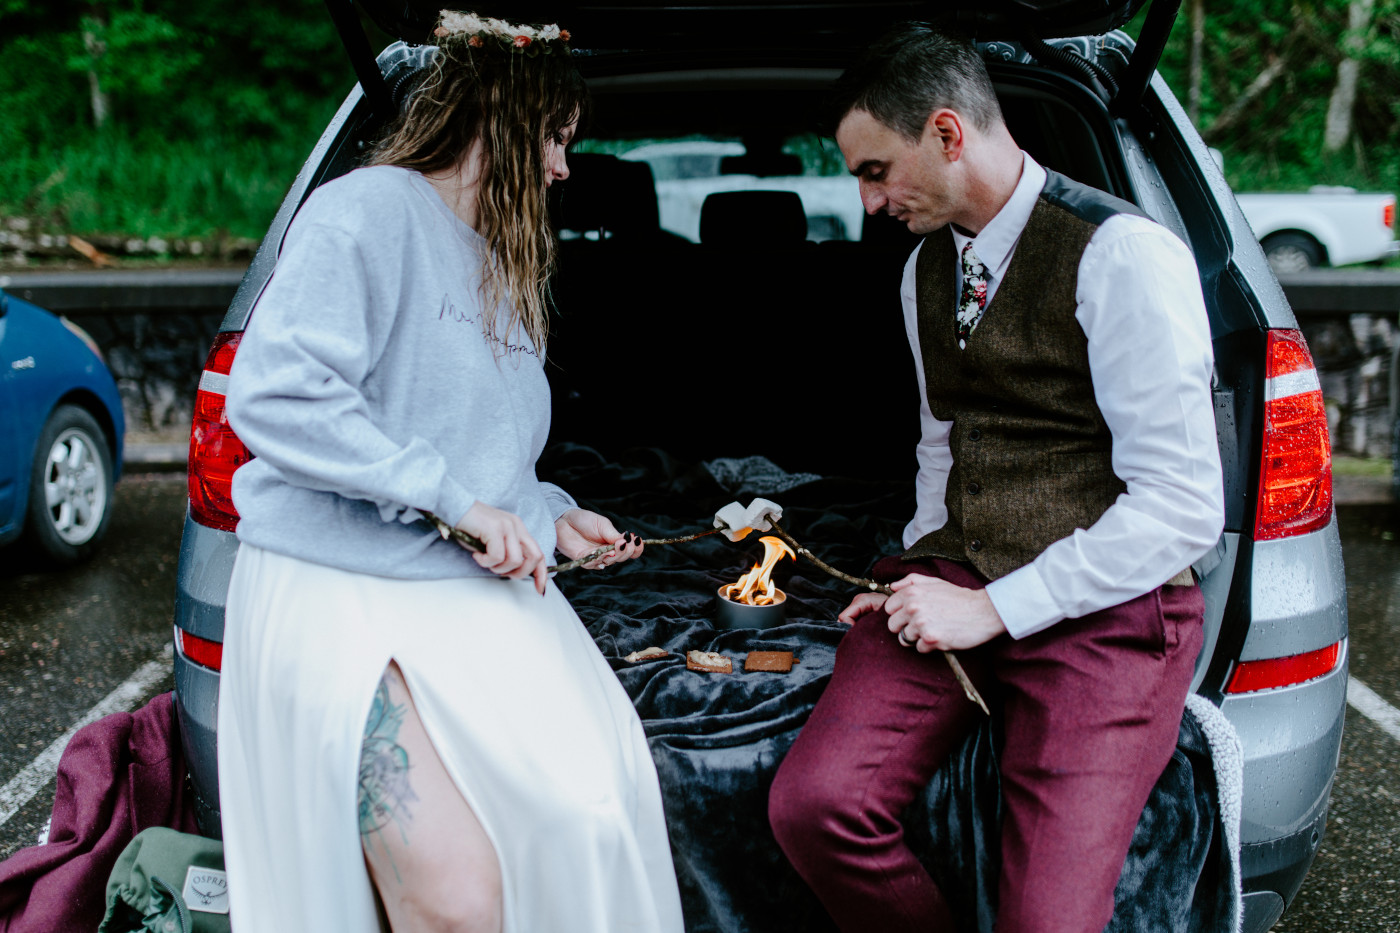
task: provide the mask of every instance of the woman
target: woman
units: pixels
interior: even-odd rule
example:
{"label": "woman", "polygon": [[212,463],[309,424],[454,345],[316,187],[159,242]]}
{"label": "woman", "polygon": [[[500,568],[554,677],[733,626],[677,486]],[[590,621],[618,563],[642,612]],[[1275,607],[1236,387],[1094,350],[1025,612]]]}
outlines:
{"label": "woman", "polygon": [[[534,466],[548,432],[549,395],[543,368],[546,281],[554,258],[544,189],[568,176],[565,151],[587,102],[563,32],[444,12],[435,67],[367,166],[324,185],[308,199],[289,229],[275,273],[253,315],[229,379],[229,421],[256,456],[233,480],[241,545],[229,592],[219,730],[221,802],[234,923],[243,931],[378,931],[381,908],[393,930],[680,931],[681,915],[655,771],[634,708],[573,611],[545,574],[555,548],[572,559],[609,543],[617,547],[590,568],[637,556],[642,545],[534,476]],[[485,552],[468,552],[436,534],[429,513],[480,539]]]}

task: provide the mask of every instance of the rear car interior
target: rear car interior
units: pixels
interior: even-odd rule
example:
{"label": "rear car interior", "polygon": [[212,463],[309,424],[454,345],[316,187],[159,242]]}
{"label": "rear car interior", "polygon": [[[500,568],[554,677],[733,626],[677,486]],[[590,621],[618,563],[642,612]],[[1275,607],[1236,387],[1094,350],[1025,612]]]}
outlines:
{"label": "rear car interior", "polygon": [[[557,188],[555,223],[564,238],[554,291],[559,313],[548,352],[555,407],[551,441],[574,440],[610,453],[629,446],[658,446],[683,457],[765,455],[789,471],[911,479],[917,430],[917,386],[898,299],[901,269],[918,239],[889,217],[870,215],[850,239],[816,239],[797,195],[784,191],[745,190],[709,195],[702,208],[699,244],[661,228],[655,182],[646,164],[585,151],[570,155],[571,177]],[[595,113],[586,134],[608,141],[698,136],[739,140],[779,124],[787,137],[820,127],[822,100],[838,69],[784,70],[781,91],[736,85],[733,75],[699,69],[593,79]],[[1061,98],[1077,86],[1047,87],[1043,71],[1032,81],[1027,68],[1024,84],[1007,84],[1005,111],[1017,140],[1045,166],[1135,200],[1116,145],[1099,144],[1111,125],[1096,127]],[[616,374],[640,390],[622,409],[605,402],[614,389],[599,373]],[[833,140],[823,142],[839,161]]]}

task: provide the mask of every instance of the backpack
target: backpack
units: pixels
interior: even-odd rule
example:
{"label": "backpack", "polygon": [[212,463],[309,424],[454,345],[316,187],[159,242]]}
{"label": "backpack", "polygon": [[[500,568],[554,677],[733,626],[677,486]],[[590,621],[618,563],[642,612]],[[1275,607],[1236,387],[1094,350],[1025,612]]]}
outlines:
{"label": "backpack", "polygon": [[97,933],[230,933],[227,885],[221,841],[160,827],[143,830],[126,846],[113,868],[106,889],[106,912]]}

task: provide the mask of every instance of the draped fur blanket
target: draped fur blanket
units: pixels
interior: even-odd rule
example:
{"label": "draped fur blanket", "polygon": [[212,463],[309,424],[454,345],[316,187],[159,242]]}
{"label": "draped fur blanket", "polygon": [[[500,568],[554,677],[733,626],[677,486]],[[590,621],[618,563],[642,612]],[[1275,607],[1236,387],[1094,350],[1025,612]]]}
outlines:
{"label": "draped fur blanket", "polygon": [[[853,591],[808,563],[782,562],[774,577],[788,595],[785,625],[768,630],[725,630],[712,627],[717,587],[734,581],[762,556],[756,535],[736,545],[716,535],[692,543],[650,549],[643,558],[603,573],[576,571],[556,578],[638,708],[659,773],[688,930],[766,933],[834,931],[816,898],[787,863],[768,829],[765,800],[775,771],[831,675],[833,656],[846,627],[834,621]],[[638,450],[610,463],[588,448],[557,444],[541,460],[539,474],[572,492],[582,504],[614,517],[620,529],[654,537],[686,534],[709,526],[715,510],[730,501],[766,496],[784,505],[783,528],[827,562],[850,573],[865,574],[880,555],[901,551],[899,536],[913,509],[912,485],[789,474],[762,458],[683,464],[656,450]],[[1196,699],[1182,723],[1178,747],[1144,811],[1118,885],[1112,931],[1231,931],[1239,929],[1241,902],[1238,860],[1239,750],[1230,725],[1210,703]],[[909,841],[948,897],[963,932],[990,933],[995,919],[999,816],[995,723],[975,732],[904,816]],[[743,673],[742,658],[750,650],[792,650],[800,661],[790,673]],[[736,660],[734,675],[688,672],[683,654],[692,649],[720,652]],[[632,664],[623,656],[653,645],[669,650],[668,658]]]}

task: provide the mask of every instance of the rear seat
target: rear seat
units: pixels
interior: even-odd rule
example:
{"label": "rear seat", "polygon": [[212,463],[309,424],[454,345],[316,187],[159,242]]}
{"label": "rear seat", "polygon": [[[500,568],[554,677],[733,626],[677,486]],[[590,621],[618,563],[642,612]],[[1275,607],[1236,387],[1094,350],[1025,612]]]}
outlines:
{"label": "rear seat", "polygon": [[917,390],[898,305],[899,272],[910,244],[808,243],[800,198],[790,191],[738,191],[710,195],[702,209],[700,245],[660,230],[654,185],[647,165],[593,154],[570,155],[571,177],[561,185],[555,220],[563,239],[555,291],[560,314],[549,351],[555,418],[551,441],[574,440],[613,454],[629,446],[657,446],[686,459],[764,454],[788,470],[855,476],[910,477],[915,469],[913,446],[917,436]]}

